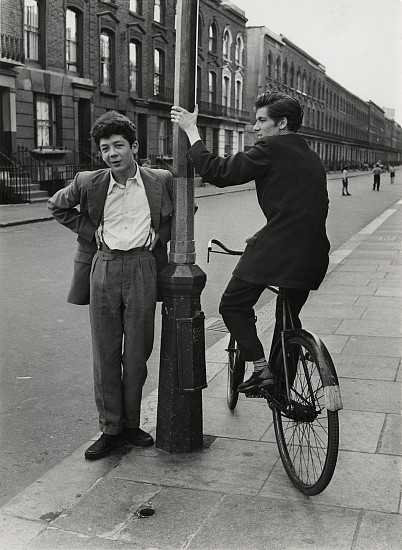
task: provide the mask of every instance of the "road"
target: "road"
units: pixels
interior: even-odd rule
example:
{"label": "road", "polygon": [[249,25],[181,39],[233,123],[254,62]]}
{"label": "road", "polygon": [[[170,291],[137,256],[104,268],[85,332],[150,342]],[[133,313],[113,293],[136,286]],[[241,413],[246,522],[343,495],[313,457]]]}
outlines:
{"label": "road", "polygon": [[[92,437],[97,430],[97,417],[93,401],[91,349],[87,307],[69,305],[65,301],[71,275],[75,241],[74,235],[53,221],[2,229],[0,235],[2,262],[0,294],[2,306],[0,339],[1,363],[0,417],[1,422],[0,471],[0,506]],[[220,297],[237,259],[216,255],[208,265],[206,259],[207,241],[214,236],[234,248],[241,248],[245,238],[257,230],[263,222],[254,191],[241,191],[216,196],[199,198],[195,227],[197,263],[207,273],[207,285],[202,295],[202,306],[207,318],[218,317],[217,309]],[[328,231],[334,251],[400,198],[400,187],[398,183],[390,186],[388,174],[384,175],[380,193],[372,191],[370,174],[350,179],[351,197],[342,197],[340,180],[329,182],[330,204]],[[159,338],[149,364],[149,376],[144,389],[144,395],[149,394],[157,385]],[[206,337],[207,348],[222,335],[207,330]],[[158,308],[157,319],[157,335],[160,327],[160,313]],[[268,294],[262,298],[262,303],[272,298]]]}

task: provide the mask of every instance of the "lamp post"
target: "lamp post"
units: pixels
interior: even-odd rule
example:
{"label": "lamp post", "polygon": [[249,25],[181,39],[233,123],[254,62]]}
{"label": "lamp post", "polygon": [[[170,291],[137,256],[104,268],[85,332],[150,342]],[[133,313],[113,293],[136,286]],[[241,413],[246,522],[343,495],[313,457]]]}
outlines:
{"label": "lamp post", "polygon": [[[186,155],[188,144],[186,135],[175,124],[173,134],[174,213],[168,266],[160,274],[159,283],[163,298],[162,311],[162,329],[156,439],[156,447],[168,452],[190,452],[203,446],[202,421],[202,389],[206,387],[204,318],[200,303],[200,295],[205,285],[206,275],[195,263],[194,228],[194,171]],[[198,0],[177,0],[176,50],[174,103],[193,111],[195,101],[197,54]]]}

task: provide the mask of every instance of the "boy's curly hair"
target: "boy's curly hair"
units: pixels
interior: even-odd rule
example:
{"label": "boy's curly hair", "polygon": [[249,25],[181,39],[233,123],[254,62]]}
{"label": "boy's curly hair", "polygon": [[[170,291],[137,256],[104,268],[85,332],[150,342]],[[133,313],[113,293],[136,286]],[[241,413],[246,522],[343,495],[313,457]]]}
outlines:
{"label": "boy's curly hair", "polygon": [[90,133],[98,148],[102,138],[107,139],[114,135],[122,135],[129,143],[131,147],[136,140],[137,140],[136,127],[134,123],[126,116],[116,111],[108,111],[97,119],[93,125]]}

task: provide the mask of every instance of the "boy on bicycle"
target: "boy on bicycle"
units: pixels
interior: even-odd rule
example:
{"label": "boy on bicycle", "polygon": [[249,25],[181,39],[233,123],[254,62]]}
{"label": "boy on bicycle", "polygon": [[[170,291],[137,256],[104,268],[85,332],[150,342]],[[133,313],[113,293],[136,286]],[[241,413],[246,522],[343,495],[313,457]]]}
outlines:
{"label": "boy on bicycle", "polygon": [[[195,165],[196,171],[204,180],[218,187],[239,185],[255,180],[258,202],[266,218],[266,225],[246,241],[247,245],[222,296],[219,310],[229,331],[235,338],[245,361],[253,361],[254,371],[250,378],[238,386],[238,390],[243,392],[266,387],[275,384],[275,377],[256,332],[254,306],[267,285],[286,288],[295,327],[301,327],[299,314],[311,290],[318,288],[324,277],[328,267],[330,246],[326,232],[326,220],[328,212],[328,199],[326,173],[320,158],[309,146],[306,140],[297,133],[302,123],[303,110],[298,100],[286,94],[277,92],[266,92],[255,98],[256,120],[254,127],[257,139],[253,147],[246,152],[240,152],[227,157],[216,156],[209,152],[201,140],[197,127],[198,107],[191,113],[177,105],[172,107],[171,118],[188,136],[190,143],[189,155]],[[277,302],[273,344],[280,338],[282,327],[282,305],[278,296]]]}

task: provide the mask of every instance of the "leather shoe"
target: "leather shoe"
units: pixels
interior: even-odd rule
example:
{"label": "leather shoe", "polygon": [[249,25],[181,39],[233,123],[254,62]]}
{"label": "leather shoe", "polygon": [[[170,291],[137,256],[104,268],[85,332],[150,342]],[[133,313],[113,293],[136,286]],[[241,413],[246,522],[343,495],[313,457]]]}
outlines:
{"label": "leather shoe", "polygon": [[125,441],[125,438],[123,434],[113,435],[105,434],[103,433],[99,439],[88,448],[85,452],[85,458],[90,459],[98,459],[103,457],[110,453],[114,449],[118,448],[124,445]]}
{"label": "leather shoe", "polygon": [[274,375],[270,369],[265,369],[260,372],[253,372],[250,378],[242,383],[238,387],[238,391],[241,392],[249,391],[251,389],[259,389],[267,387],[275,384],[275,379]]}
{"label": "leather shoe", "polygon": [[152,436],[139,428],[125,428],[124,433],[126,440],[137,446],[150,446],[154,444],[154,440]]}

